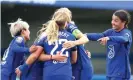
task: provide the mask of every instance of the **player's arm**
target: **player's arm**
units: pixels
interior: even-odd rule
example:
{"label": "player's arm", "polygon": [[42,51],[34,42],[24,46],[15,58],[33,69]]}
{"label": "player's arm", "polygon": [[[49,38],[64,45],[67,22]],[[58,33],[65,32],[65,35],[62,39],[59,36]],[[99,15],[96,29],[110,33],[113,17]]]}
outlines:
{"label": "player's arm", "polygon": [[39,56],[39,60],[42,61],[54,60],[59,61],[63,61],[68,57],[60,55],[60,52],[59,52],[55,55],[48,55],[44,52]]}
{"label": "player's arm", "polygon": [[37,49],[35,52],[31,53],[29,57],[28,58],[25,63],[29,66],[35,62],[35,60],[37,60],[39,56],[40,56],[43,51],[43,48],[41,46],[37,46],[36,45]]}
{"label": "player's arm", "polygon": [[17,68],[16,69],[15,74],[16,72],[17,76],[20,76],[22,72],[23,74],[24,70],[28,70],[29,66],[35,62],[36,59],[37,61],[37,59],[42,52],[43,50],[44,49],[40,46],[36,46],[37,48],[38,49],[34,52],[30,54],[30,55],[26,61],[23,65],[21,65]]}
{"label": "player's arm", "polygon": [[71,33],[79,40],[72,41],[68,41],[63,44],[63,47],[66,48],[70,48],[75,46],[78,45],[84,44],[88,42],[89,40],[80,30],[76,29]]}
{"label": "player's arm", "polygon": [[131,39],[131,37],[128,33],[123,36],[109,36],[109,40],[117,43],[126,43],[130,41]]}
{"label": "player's arm", "polygon": [[132,39],[131,40],[131,35],[128,33],[126,33],[122,36],[110,36],[104,37],[99,39],[98,41],[100,41],[100,44],[105,45],[106,45],[107,41],[110,41],[118,43],[126,43],[131,41]]}
{"label": "player's arm", "polygon": [[16,71],[15,71],[18,77],[19,76],[20,76],[22,72],[23,74],[23,71],[28,69],[31,64],[37,60],[40,55],[43,51],[43,42],[45,38],[43,36],[42,38],[38,38],[40,39],[38,40],[34,43],[36,45],[37,49],[36,51],[30,54],[30,55],[24,64],[19,66],[20,67],[16,68]]}
{"label": "player's arm", "polygon": [[73,64],[77,62],[77,50],[73,51],[72,50],[71,57],[71,64]]}
{"label": "player's arm", "polygon": [[105,36],[101,33],[87,33],[85,34],[89,40],[96,41],[100,38],[104,37]]}
{"label": "player's arm", "polygon": [[13,52],[20,53],[24,53],[22,54],[27,53],[33,52],[37,49],[34,45],[29,48],[25,47],[22,46],[23,42],[24,41],[22,37],[17,37],[16,40],[15,40],[13,45],[12,48],[11,48]]}
{"label": "player's arm", "polygon": [[40,61],[44,61],[51,60],[52,56],[50,55],[48,55],[43,51],[39,57],[38,60]]}
{"label": "player's arm", "polygon": [[113,29],[109,29],[101,33],[87,33],[85,34],[89,40],[96,41],[101,38],[104,37],[105,37],[111,34],[112,30]]}
{"label": "player's arm", "polygon": [[[70,49],[71,51],[71,57],[70,55],[71,59],[71,64],[73,64],[77,62],[77,55],[78,57],[77,52],[77,46],[74,47]],[[75,40],[74,36],[73,35],[73,40]]]}
{"label": "player's arm", "polygon": [[79,45],[87,43],[89,40],[79,29],[75,29],[72,33],[78,40],[74,41],[75,46],[76,45]]}
{"label": "player's arm", "polygon": [[68,29],[67,30],[75,36],[78,40],[74,41],[68,41],[63,44],[63,47],[66,48],[71,48],[77,45],[79,45],[87,43],[89,40],[85,35],[84,37],[84,34],[78,29],[76,25],[72,24],[68,24]]}

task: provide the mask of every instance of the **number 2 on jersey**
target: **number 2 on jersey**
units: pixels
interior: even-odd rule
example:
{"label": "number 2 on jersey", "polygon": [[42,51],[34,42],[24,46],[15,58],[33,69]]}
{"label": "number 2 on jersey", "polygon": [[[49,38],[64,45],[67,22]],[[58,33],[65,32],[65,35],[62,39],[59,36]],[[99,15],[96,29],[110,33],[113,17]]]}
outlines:
{"label": "number 2 on jersey", "polygon": [[[60,39],[57,41],[55,41],[55,45],[53,49],[52,49],[50,53],[52,56],[57,49],[60,43],[61,45],[62,43],[67,41],[67,39]],[[67,49],[63,48],[59,51],[61,51],[61,54],[59,55],[63,55],[68,57],[68,52],[67,50],[64,55],[63,52]],[[49,44],[50,46],[50,43]]]}

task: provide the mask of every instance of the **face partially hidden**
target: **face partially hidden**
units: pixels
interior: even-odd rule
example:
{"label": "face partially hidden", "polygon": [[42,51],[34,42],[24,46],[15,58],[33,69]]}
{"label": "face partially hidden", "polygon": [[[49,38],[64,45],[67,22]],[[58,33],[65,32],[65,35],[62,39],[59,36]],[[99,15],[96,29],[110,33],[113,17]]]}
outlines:
{"label": "face partially hidden", "polygon": [[30,40],[30,33],[29,29],[25,29],[24,31],[23,29],[23,33],[25,40]]}
{"label": "face partially hidden", "polygon": [[112,23],[112,28],[117,31],[119,31],[124,28],[125,22],[125,21],[122,22],[119,17],[118,17],[114,15],[112,17],[111,25]]}

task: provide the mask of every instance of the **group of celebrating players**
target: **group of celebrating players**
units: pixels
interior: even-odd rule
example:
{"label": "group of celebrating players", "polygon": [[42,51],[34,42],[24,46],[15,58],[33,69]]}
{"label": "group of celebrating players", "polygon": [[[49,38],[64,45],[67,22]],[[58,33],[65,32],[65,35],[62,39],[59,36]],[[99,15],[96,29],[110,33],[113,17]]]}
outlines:
{"label": "group of celebrating players", "polygon": [[[92,80],[93,76],[93,67],[90,58],[90,52],[86,51],[83,45],[84,44],[86,44],[90,40],[95,41],[99,41],[101,45],[106,45],[107,50],[106,53],[107,57],[106,58],[106,79],[109,80],[130,80],[131,72],[129,58],[130,49],[132,42],[132,34],[130,30],[128,28],[128,24],[130,23],[131,17],[129,13],[127,11],[123,10],[118,10],[113,13],[111,22],[112,26],[113,27],[101,33],[87,33],[83,34],[72,20],[72,12],[67,8],[58,8],[54,13],[51,19],[44,24],[43,25],[42,29],[38,31],[38,35],[35,41],[31,47],[29,48],[25,45],[26,41],[30,40],[30,34],[29,27],[30,27],[28,23],[19,19],[16,22],[10,23],[10,32],[13,38],[13,39],[6,50],[2,59],[1,68],[1,80],[16,80],[17,75],[21,80]],[[25,62],[22,62],[24,58]],[[26,56],[27,58],[24,57]]]}

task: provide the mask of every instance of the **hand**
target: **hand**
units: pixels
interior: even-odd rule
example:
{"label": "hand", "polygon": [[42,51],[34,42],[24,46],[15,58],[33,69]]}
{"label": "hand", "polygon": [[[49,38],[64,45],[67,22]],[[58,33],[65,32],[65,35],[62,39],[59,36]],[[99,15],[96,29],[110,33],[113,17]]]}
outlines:
{"label": "hand", "polygon": [[86,54],[87,54],[90,59],[91,57],[91,55],[90,51],[86,50]]}
{"label": "hand", "polygon": [[34,45],[33,44],[30,48],[30,51],[31,53],[36,51],[37,49],[38,48]]}
{"label": "hand", "polygon": [[77,45],[75,43],[74,41],[65,41],[67,42],[63,43],[63,48],[64,48],[68,49],[73,47]]}
{"label": "hand", "polygon": [[58,61],[63,61],[67,59],[67,56],[61,55],[61,52],[57,52],[57,54],[56,55],[52,55],[52,59]]}
{"label": "hand", "polygon": [[100,41],[100,44],[105,45],[106,45],[108,40],[109,40],[109,37],[104,37],[99,39],[96,41]]}
{"label": "hand", "polygon": [[21,71],[18,69],[20,68],[16,68],[15,73],[16,73],[19,78],[21,74]]}

